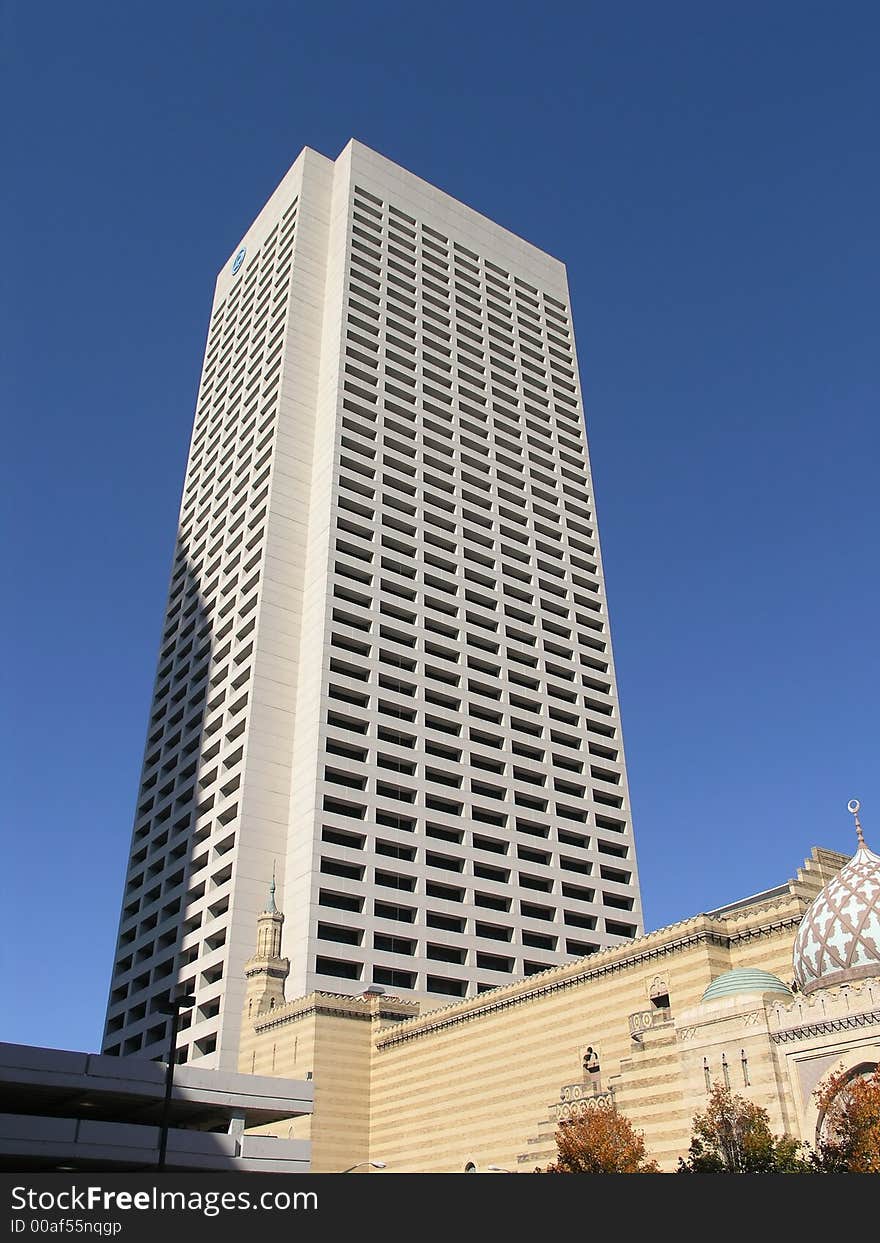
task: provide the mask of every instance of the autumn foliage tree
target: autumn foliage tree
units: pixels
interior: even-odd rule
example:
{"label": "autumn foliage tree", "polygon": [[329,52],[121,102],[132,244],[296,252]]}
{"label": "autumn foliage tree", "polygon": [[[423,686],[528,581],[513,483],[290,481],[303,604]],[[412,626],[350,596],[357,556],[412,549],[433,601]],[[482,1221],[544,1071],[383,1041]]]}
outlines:
{"label": "autumn foliage tree", "polygon": [[706,1110],[694,1117],[688,1158],[679,1160],[679,1173],[790,1173],[807,1172],[811,1167],[803,1154],[804,1145],[787,1135],[778,1136],[771,1133],[767,1111],[758,1105],[732,1093],[729,1089],[716,1083],[710,1093]]}
{"label": "autumn foliage tree", "polygon": [[822,1121],[817,1149],[813,1156],[813,1167],[820,1172],[880,1173],[880,1067],[875,1067],[871,1074],[856,1074],[842,1070],[833,1075],[816,1095]]}
{"label": "autumn foliage tree", "polygon": [[628,1119],[613,1106],[606,1108],[594,1108],[575,1118],[561,1122],[556,1134],[557,1160],[539,1173],[583,1173],[588,1174],[655,1173],[659,1171],[656,1163],[647,1159],[642,1135],[635,1131]]}

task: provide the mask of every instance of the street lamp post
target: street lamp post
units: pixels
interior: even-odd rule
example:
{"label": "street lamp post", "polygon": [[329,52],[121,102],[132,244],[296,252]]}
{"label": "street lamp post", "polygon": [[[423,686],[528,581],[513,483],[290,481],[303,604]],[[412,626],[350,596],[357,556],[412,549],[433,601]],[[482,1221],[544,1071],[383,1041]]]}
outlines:
{"label": "street lamp post", "polygon": [[375,1169],[385,1169],[387,1164],[383,1161],[373,1160],[366,1160],[357,1163],[339,1173],[347,1174],[363,1166],[369,1166]]}
{"label": "street lamp post", "polygon": [[176,1045],[181,1011],[190,1009],[197,1003],[194,995],[183,995],[176,997],[171,996],[164,1002],[160,1003],[157,1007],[158,1012],[171,1016],[168,1055],[166,1068],[164,1097],[161,1120],[157,1170],[164,1171],[165,1167],[174,1072],[176,1057]]}

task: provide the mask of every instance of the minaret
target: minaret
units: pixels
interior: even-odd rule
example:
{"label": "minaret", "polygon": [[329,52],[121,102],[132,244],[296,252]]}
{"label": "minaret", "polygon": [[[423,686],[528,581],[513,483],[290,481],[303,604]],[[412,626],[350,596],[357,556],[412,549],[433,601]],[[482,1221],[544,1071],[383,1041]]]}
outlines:
{"label": "minaret", "polygon": [[274,867],[267,903],[257,920],[257,943],[256,954],[245,963],[245,976],[247,983],[245,1002],[245,1014],[249,1017],[256,1017],[285,1002],[284,986],[290,969],[289,960],[280,956],[284,915],[276,908],[275,897],[276,883]]}

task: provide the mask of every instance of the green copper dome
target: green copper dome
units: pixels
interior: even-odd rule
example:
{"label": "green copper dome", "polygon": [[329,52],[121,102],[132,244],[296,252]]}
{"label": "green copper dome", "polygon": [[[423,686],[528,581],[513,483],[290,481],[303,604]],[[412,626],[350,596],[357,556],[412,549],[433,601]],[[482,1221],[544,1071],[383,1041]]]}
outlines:
{"label": "green copper dome", "polygon": [[743,993],[775,993],[792,996],[790,989],[776,976],[761,969],[740,967],[730,970],[712,980],[704,992],[701,1001],[706,1002]]}

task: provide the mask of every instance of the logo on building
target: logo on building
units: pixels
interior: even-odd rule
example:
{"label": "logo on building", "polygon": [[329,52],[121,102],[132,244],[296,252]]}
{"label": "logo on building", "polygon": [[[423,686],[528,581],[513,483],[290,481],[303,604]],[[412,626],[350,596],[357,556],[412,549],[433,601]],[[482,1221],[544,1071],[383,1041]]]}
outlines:
{"label": "logo on building", "polygon": [[232,275],[235,275],[239,271],[243,264],[246,253],[246,248],[242,247],[235,256],[232,266]]}

